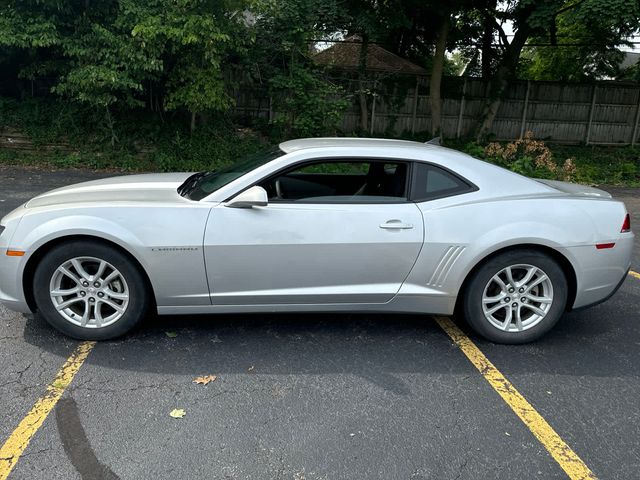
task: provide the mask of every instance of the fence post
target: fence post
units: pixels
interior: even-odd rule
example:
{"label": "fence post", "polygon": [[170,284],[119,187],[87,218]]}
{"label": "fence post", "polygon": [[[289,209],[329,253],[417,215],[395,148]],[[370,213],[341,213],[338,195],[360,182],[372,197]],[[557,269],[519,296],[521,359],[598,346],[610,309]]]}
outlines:
{"label": "fence post", "polygon": [[371,115],[370,130],[370,135],[373,135],[374,131],[375,114],[376,106],[376,97],[377,99],[376,90],[377,80],[374,80],[373,87],[373,98]]}
{"label": "fence post", "polygon": [[460,104],[460,108],[458,118],[456,133],[456,138],[460,138],[461,134],[462,124],[465,104],[465,100],[467,87],[467,77],[464,77],[463,88]]}
{"label": "fence post", "polygon": [[417,114],[417,110],[419,95],[419,81],[420,77],[416,74],[416,81],[413,101],[412,122],[412,134],[416,134],[415,133]]}
{"label": "fence post", "polygon": [[527,115],[531,84],[530,80],[527,80],[527,85],[524,103],[521,121],[520,136],[519,138],[522,139],[524,136],[526,124],[526,119]]}
{"label": "fence post", "polygon": [[597,85],[594,85],[593,90],[591,105],[589,113],[589,117],[588,122],[586,134],[585,144],[589,146],[591,133],[593,119],[595,108],[597,88]]}
{"label": "fence post", "polygon": [[640,88],[638,91],[638,103],[636,111],[635,119],[634,124],[632,131],[631,146],[635,146],[637,136],[638,132],[638,128],[640,121]]}

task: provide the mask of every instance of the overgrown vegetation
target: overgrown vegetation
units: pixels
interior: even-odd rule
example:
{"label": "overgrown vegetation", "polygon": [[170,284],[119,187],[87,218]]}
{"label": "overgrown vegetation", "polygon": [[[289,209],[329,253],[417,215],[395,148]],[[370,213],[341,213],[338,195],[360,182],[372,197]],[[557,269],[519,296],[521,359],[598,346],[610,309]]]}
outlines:
{"label": "overgrown vegetation", "polygon": [[[110,128],[104,124],[105,119],[93,109],[72,104],[67,104],[51,99],[45,102],[38,100],[19,101],[0,97],[0,127],[10,125],[16,130],[28,134],[33,147],[25,151],[0,149],[0,165],[30,165],[48,168],[81,168],[114,169],[128,172],[147,171],[195,171],[217,169],[246,155],[265,149],[279,140],[259,131],[238,127],[226,116],[217,116],[193,132],[181,121],[168,117],[164,123],[149,122],[147,116],[153,114],[142,111],[121,119],[113,126],[119,140],[114,147],[110,141]],[[535,177],[564,179],[586,184],[598,185],[602,184],[640,186],[640,148],[628,148],[550,145],[534,140],[529,132],[525,138],[516,142],[480,144],[470,141],[448,141],[447,146],[511,169],[519,173]],[[421,141],[430,140],[429,134],[423,133],[405,138]],[[57,144],[62,148],[47,150],[42,148],[48,144]]]}
{"label": "overgrown vegetation", "polygon": [[577,146],[545,144],[543,142],[523,139],[515,142],[507,142],[500,144],[494,142],[487,145],[480,145],[474,142],[456,142],[449,146],[474,156],[510,169],[518,173],[537,178],[565,180],[590,185],[640,186],[640,148],[626,147],[591,146],[581,145]]}
{"label": "overgrown vegetation", "polygon": [[[453,145],[525,174],[569,178],[587,183],[637,183],[639,166],[632,150],[580,149],[534,146],[531,139],[512,145],[486,147],[493,120],[508,83],[519,74],[522,78],[580,80],[619,75],[620,48],[639,27],[640,5],[636,0],[427,0],[277,0],[103,0],[99,2],[55,0],[7,0],[0,8],[0,129],[25,133],[33,144],[21,152],[0,150],[0,161],[132,170],[197,170],[215,168],[242,155],[287,138],[326,135],[366,135],[375,92],[369,86],[385,82],[367,60],[368,45],[376,44],[427,69],[432,74],[429,89],[433,131],[440,131],[442,108],[440,76],[453,69],[488,79],[490,93],[478,119],[475,143]],[[324,42],[358,39],[359,63],[338,76],[313,62],[313,53]],[[237,91],[254,90],[268,107],[268,115],[243,122],[252,130],[237,126],[231,116]],[[356,133],[336,129],[348,104],[360,104],[360,127]],[[395,80],[388,90],[401,99],[405,86]],[[563,164],[574,157],[575,171]],[[457,52],[453,63],[445,53]],[[637,78],[637,72],[631,69],[628,78]],[[508,24],[514,33],[504,33]]]}

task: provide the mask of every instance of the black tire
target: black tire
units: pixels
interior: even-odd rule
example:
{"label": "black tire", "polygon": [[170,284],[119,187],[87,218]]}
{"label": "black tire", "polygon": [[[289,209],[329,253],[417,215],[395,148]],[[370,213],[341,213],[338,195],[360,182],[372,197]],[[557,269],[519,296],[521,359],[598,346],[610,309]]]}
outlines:
{"label": "black tire", "polygon": [[[539,251],[530,249],[517,249],[508,251],[490,258],[483,263],[473,274],[463,293],[462,312],[465,320],[476,333],[493,342],[505,344],[521,344],[531,342],[540,338],[556,324],[565,311],[568,293],[567,279],[561,267],[555,259]],[[490,322],[483,312],[482,303],[484,290],[493,277],[507,267],[522,264],[531,265],[544,271],[551,282],[553,293],[553,301],[546,315],[536,324],[527,329],[520,331],[509,331],[501,330]]]}
{"label": "black tire", "polygon": [[[151,303],[151,297],[145,277],[131,258],[117,249],[103,243],[84,240],[74,240],[59,245],[47,252],[36,267],[33,282],[34,296],[39,314],[53,327],[64,334],[77,339],[86,340],[107,340],[121,336],[135,327],[148,314]],[[118,270],[127,284],[129,297],[127,306],[121,317],[111,324],[100,328],[89,328],[76,325],[63,317],[53,304],[50,294],[50,287],[52,278],[57,269],[66,262],[77,257],[93,257],[106,261]]]}

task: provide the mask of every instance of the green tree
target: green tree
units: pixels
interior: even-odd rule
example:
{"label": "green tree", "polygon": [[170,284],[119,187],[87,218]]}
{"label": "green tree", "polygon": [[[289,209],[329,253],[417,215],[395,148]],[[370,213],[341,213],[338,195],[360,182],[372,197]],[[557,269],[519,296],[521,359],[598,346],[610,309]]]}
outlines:
{"label": "green tree", "polygon": [[341,14],[338,1],[310,0],[291,0],[285,1],[259,0],[254,3],[252,11],[256,19],[254,28],[255,42],[251,47],[246,61],[253,81],[259,85],[265,86],[273,102],[271,109],[275,114],[271,120],[281,137],[300,136],[314,136],[336,131],[336,125],[348,104],[344,97],[345,93],[341,86],[333,82],[312,62],[313,45],[320,39],[339,29]]}
{"label": "green tree", "polygon": [[144,105],[144,87],[153,83],[162,93],[166,109],[185,109],[192,113],[192,128],[197,113],[209,110],[224,111],[233,103],[225,90],[223,62],[237,47],[233,39],[243,38],[241,32],[245,27],[242,15],[245,2],[241,0],[112,0],[69,2],[54,0],[12,0],[7,2],[0,16],[0,47],[24,51],[29,61],[22,65],[20,76],[32,79],[43,74],[55,79],[52,91],[78,102],[104,110],[107,121],[112,126],[111,108],[131,108]]}
{"label": "green tree", "polygon": [[[523,50],[530,39],[544,37],[549,38],[552,44],[557,43],[559,19],[565,19],[584,25],[593,35],[592,44],[603,40],[602,35],[618,39],[618,44],[629,33],[637,30],[640,19],[640,9],[637,0],[510,0],[498,5],[499,9],[483,12],[489,18],[493,18],[496,30],[499,34],[502,51],[490,84],[489,97],[485,104],[477,133],[477,140],[483,140],[488,134],[510,80],[517,75]],[[514,30],[514,35],[510,40],[506,35],[502,22],[511,20]],[[587,65],[588,59],[583,57],[583,63]]]}

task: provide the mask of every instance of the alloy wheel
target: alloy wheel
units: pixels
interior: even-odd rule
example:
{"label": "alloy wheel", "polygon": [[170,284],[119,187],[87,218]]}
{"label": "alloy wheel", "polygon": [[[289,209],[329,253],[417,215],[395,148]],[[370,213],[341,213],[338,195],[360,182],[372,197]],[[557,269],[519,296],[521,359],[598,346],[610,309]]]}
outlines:
{"label": "alloy wheel", "polygon": [[93,257],[77,257],[66,261],[56,269],[51,279],[49,293],[52,303],[60,315],[65,319],[75,325],[86,328],[102,328],[117,322],[126,312],[130,297],[127,283],[121,272],[109,263],[101,259]]}
{"label": "alloy wheel", "polygon": [[553,285],[548,275],[538,267],[526,264],[516,264],[502,269],[490,279],[484,289],[482,297],[482,310],[487,320],[495,327],[503,331],[512,332],[522,331],[532,328],[543,320],[549,311],[553,303]]}

